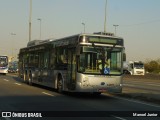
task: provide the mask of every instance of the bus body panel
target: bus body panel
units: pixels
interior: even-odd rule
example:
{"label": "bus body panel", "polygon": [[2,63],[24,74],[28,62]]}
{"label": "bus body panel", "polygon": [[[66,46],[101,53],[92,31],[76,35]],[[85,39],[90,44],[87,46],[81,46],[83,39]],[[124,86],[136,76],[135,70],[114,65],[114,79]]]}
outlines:
{"label": "bus body panel", "polygon": [[[49,87],[56,89],[57,89],[57,79],[58,75],[61,75],[62,77],[62,79],[64,83],[63,84],[65,85],[66,84],[65,82],[67,81],[66,76],[67,78],[67,71],[65,70],[61,71],[63,70],[33,70],[31,71],[32,73],[32,82],[36,84],[39,84]],[[65,91],[67,87],[65,86],[64,85],[63,89]]]}
{"label": "bus body panel", "polygon": [[[123,42],[123,38],[114,37],[104,35],[82,34],[78,35],[64,38],[44,43],[38,45],[30,46],[20,49],[19,58],[19,75],[26,79],[28,83],[30,79],[32,83],[34,83],[57,89],[57,85],[60,77],[62,81],[62,90],[72,92],[91,92],[95,93],[100,92],[98,93],[105,92],[111,92],[122,93],[122,79],[123,65],[122,61],[124,49]],[[101,67],[98,66],[99,58],[102,63]],[[105,64],[105,62],[108,62],[108,68]],[[105,56],[108,58],[106,60]]]}

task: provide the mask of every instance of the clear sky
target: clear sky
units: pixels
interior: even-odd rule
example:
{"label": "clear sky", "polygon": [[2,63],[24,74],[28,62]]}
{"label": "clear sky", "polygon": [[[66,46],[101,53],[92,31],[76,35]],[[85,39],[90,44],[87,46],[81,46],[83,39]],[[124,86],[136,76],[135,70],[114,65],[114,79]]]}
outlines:
{"label": "clear sky", "polygon": [[[148,59],[156,59],[160,58],[160,0],[108,0],[107,9],[107,32],[115,32],[115,27],[113,27],[113,24],[119,25],[117,28],[117,36],[123,37],[125,41],[125,45],[127,57],[127,60],[140,60],[144,61]],[[95,32],[104,31],[104,24],[105,0],[32,0],[32,39],[40,39],[40,22],[37,18],[41,18],[41,39],[54,38],[58,38],[67,36],[83,32],[83,27],[82,22],[84,22],[86,27],[86,33],[91,33]],[[30,0],[0,0],[0,13],[1,17],[0,22],[0,54],[5,54],[11,56],[12,54],[15,55],[18,53],[19,49],[26,46],[29,39],[29,14]]]}

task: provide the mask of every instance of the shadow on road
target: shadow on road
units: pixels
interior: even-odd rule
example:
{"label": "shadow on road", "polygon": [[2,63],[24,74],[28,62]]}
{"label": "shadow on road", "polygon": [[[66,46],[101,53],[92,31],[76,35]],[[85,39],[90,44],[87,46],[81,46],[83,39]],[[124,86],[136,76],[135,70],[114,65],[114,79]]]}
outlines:
{"label": "shadow on road", "polygon": [[[107,100],[112,99],[114,99],[112,97],[100,94],[89,93],[88,91],[88,93],[84,93],[78,92],[79,93],[75,92],[77,93],[73,92],[62,92],[64,93],[60,93],[66,96],[75,98],[88,99],[96,99],[94,100],[98,99],[96,100],[100,99],[98,100],[103,99],[101,100],[105,99],[109,99]],[[31,85],[38,88],[40,88],[53,92],[57,92],[58,93],[56,89],[47,87],[45,86],[40,85],[36,84]],[[23,83],[24,83],[22,79],[16,76],[12,76],[12,78],[18,82]]]}
{"label": "shadow on road", "polygon": [[[121,94],[115,94],[115,95],[126,98],[138,100],[152,103],[159,104],[160,106],[160,100],[155,98],[155,96],[160,96],[160,93],[158,94],[139,92],[136,93],[127,91],[128,92],[124,92]],[[61,93],[66,96],[74,98],[90,100],[90,99],[99,100],[113,100],[113,98],[109,96],[105,95],[101,94],[103,95],[97,95],[90,93],[82,93],[66,92]],[[39,85],[35,84],[32,86],[39,88],[40,88],[53,92],[58,92],[55,89]],[[19,82],[23,83],[23,80],[20,78],[16,76],[12,76],[14,80],[18,81]],[[140,77],[144,78],[144,76],[135,76],[139,78]],[[134,76],[125,76],[128,77],[136,77]],[[152,75],[147,75],[150,76]],[[149,76],[148,78],[150,78]]]}

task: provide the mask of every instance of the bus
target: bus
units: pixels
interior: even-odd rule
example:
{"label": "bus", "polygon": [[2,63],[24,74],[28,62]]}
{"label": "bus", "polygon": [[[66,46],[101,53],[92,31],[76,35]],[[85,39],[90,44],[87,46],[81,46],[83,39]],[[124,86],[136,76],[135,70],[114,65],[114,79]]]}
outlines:
{"label": "bus", "polygon": [[19,75],[23,78],[24,82],[26,82],[31,85],[33,83],[42,85],[56,89],[60,93],[64,91],[73,92],[87,92],[100,95],[103,92],[107,92],[122,93],[122,85],[123,65],[124,45],[123,38],[114,36],[113,34],[107,33],[103,33],[99,33],[87,34],[79,34],[54,40],[36,41],[36,45],[32,40],[26,48],[21,48],[19,52]]}
{"label": "bus", "polygon": [[6,75],[7,72],[8,74],[8,56],[4,56],[0,55],[0,74],[2,74]]}
{"label": "bus", "polygon": [[144,64],[142,61],[131,61],[127,62],[124,62],[124,67],[123,65],[124,70],[124,74],[125,73],[132,75],[145,75],[145,71]]}

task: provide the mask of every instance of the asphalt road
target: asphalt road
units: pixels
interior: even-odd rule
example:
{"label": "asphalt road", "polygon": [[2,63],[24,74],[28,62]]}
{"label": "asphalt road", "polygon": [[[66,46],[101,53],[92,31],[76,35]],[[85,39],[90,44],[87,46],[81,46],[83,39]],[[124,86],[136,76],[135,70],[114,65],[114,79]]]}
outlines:
{"label": "asphalt road", "polygon": [[156,103],[160,104],[160,80],[153,76],[153,74],[150,78],[148,74],[147,76],[125,76],[123,80],[123,93],[126,94],[130,95],[131,96],[136,97],[138,96],[142,98],[143,97],[149,101],[154,102],[158,102]]}
{"label": "asphalt road", "polygon": [[[55,91],[55,90],[40,86],[36,85],[30,86],[26,84],[20,79],[15,76],[8,76],[0,75],[0,112],[14,112],[23,113],[28,115],[28,112],[37,112],[42,114],[42,118],[36,118],[39,120],[49,120],[54,118],[54,120],[81,120],[107,120],[105,119],[114,120],[135,120],[139,119],[143,120],[158,120],[160,117],[136,117],[133,115],[144,115],[150,113],[154,113],[160,115],[160,106],[155,104],[148,103],[116,96],[108,94],[103,94],[97,97],[89,94],[68,94],[70,93],[60,94]],[[15,116],[10,118],[0,118],[0,120],[24,120],[22,119],[29,120],[35,120],[35,118],[26,118],[16,117],[16,113]]]}

